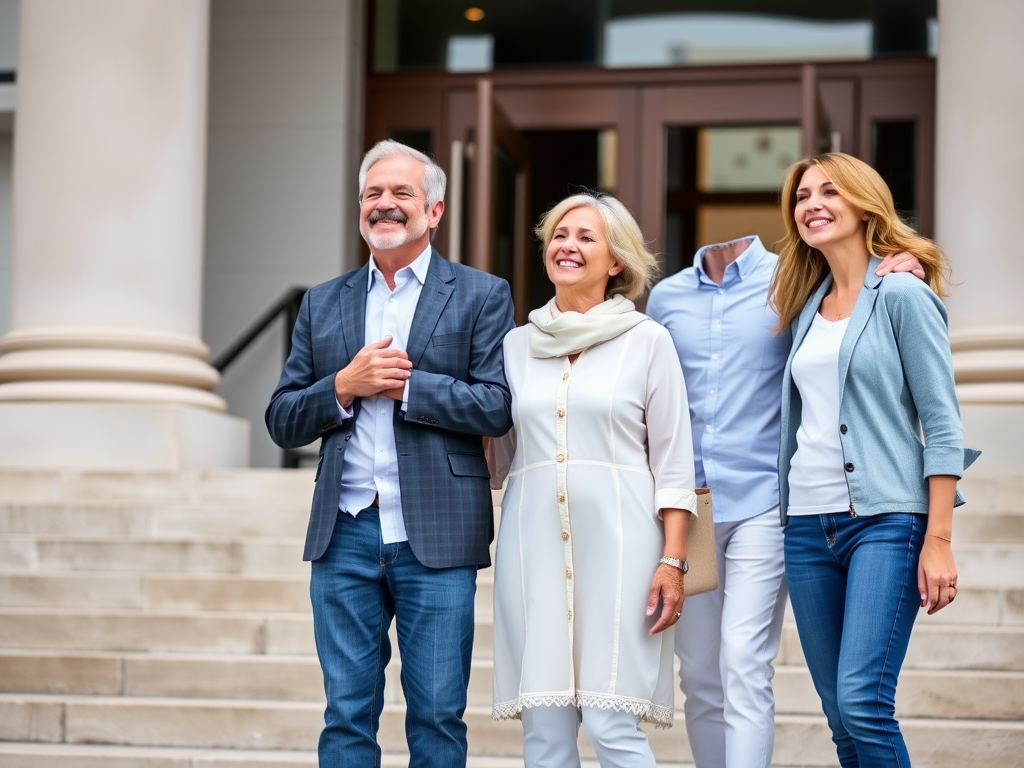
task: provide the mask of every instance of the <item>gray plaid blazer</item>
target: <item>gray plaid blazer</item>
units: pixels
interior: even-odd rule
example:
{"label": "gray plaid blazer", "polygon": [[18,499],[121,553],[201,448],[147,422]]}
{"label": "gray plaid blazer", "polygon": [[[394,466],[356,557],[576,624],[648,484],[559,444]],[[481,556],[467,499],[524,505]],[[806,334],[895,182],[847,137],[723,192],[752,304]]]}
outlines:
{"label": "gray plaid blazer", "polygon": [[[413,364],[406,412],[396,407],[394,424],[404,519],[412,550],[423,565],[435,568],[490,564],[489,546],[494,534],[491,496],[481,436],[500,436],[511,428],[511,396],[503,373],[502,340],[514,324],[510,288],[504,280],[475,269],[447,262],[434,250],[412,323],[407,351]],[[310,289],[304,296],[292,336],[292,349],[264,416],[271,438],[282,448],[296,448],[321,440],[304,560],[315,560],[323,555],[331,539],[338,512],[342,458],[362,402],[356,399],[351,419],[340,420],[333,384],[336,372],[346,366],[364,345],[368,265]]]}

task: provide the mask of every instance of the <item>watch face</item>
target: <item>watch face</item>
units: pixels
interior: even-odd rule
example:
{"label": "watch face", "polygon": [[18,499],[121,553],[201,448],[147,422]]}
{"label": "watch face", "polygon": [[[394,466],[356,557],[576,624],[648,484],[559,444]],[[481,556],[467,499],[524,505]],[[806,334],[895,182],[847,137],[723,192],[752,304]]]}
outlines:
{"label": "watch face", "polygon": [[684,574],[688,573],[689,568],[688,563],[685,559],[684,561],[683,559],[681,569]]}

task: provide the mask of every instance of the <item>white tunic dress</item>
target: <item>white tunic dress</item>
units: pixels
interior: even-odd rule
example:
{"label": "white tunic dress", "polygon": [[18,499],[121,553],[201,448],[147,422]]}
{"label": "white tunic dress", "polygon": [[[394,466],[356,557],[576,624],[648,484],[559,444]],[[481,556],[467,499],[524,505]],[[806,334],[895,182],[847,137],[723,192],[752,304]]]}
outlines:
{"label": "white tunic dress", "polygon": [[651,580],[663,551],[664,535],[659,510],[667,508],[695,509],[693,457],[687,401],[680,365],[667,330],[647,319],[617,337],[584,351],[572,366],[566,358],[533,358],[528,351],[528,325],[511,331],[504,341],[505,371],[512,392],[515,447],[504,498],[495,560],[494,613],[494,719],[519,718],[523,707],[550,705],[626,710],[649,722],[670,726],[674,714],[673,629],[649,636],[657,616],[645,616]]}

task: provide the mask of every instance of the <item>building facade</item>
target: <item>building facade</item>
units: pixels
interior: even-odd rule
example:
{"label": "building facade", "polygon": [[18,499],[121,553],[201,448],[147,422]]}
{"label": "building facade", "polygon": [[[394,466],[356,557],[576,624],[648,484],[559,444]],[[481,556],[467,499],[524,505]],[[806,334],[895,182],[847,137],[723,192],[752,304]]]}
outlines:
{"label": "building facade", "polygon": [[1016,430],[1024,427],[1024,308],[1015,296],[1024,268],[1012,255],[1013,183],[1024,162],[1024,150],[1010,133],[1024,113],[1024,87],[1015,37],[1024,9],[1016,0],[847,2],[826,11],[799,0],[736,2],[577,0],[470,3],[373,0],[184,0],[171,4],[116,0],[0,0],[0,466],[134,467],[277,466],[282,458],[263,432],[262,412],[280,369],[286,341],[281,317],[221,373],[209,364],[288,289],[320,282],[361,263],[366,255],[357,230],[356,172],[360,155],[374,141],[391,136],[431,151],[450,174],[449,196],[437,246],[447,255],[509,278],[520,317],[547,297],[529,226],[550,203],[581,186],[612,191],[632,207],[669,273],[687,265],[699,244],[755,231],[768,243],[778,236],[777,187],[785,167],[807,152],[839,148],[871,161],[889,181],[901,210],[949,252],[957,285],[949,302],[954,360],[969,442],[986,450],[978,473],[1019,475]]}

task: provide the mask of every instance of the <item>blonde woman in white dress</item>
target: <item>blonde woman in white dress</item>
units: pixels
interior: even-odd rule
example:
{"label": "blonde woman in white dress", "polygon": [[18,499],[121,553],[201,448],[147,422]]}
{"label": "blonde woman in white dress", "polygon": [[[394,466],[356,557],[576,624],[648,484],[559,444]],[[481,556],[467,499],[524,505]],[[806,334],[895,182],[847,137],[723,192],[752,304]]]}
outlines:
{"label": "blonde woman in white dress", "polygon": [[545,268],[556,289],[554,300],[531,313],[528,324],[510,332],[504,340],[505,370],[513,398],[514,430],[498,448],[498,484],[508,472],[497,542],[494,603],[494,718],[522,718],[526,768],[570,768],[581,765],[576,741],[581,722],[603,768],[653,768],[655,761],[641,722],[670,727],[673,720],[673,629],[682,609],[686,532],[695,505],[693,460],[687,399],[680,364],[667,330],[634,309],[633,301],[648,285],[657,267],[630,212],[608,195],[575,195],[554,206],[536,229],[544,244]]}

